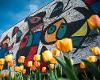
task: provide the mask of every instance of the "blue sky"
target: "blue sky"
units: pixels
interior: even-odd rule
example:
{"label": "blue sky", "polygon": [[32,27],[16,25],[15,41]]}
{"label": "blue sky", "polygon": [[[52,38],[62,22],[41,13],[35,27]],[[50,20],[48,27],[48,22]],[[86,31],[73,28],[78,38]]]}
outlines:
{"label": "blue sky", "polygon": [[34,12],[40,8],[44,6],[50,2],[54,1],[52,0],[0,0],[0,37],[2,33],[11,27],[15,24],[22,20],[23,19]]}

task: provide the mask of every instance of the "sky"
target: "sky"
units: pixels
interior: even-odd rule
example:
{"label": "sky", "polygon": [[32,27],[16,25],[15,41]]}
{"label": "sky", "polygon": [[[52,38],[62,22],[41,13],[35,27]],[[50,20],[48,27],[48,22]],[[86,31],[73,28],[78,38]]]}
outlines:
{"label": "sky", "polygon": [[0,0],[0,35],[1,37],[2,33],[17,23],[22,20],[26,17],[42,7],[49,3],[53,1],[54,0]]}

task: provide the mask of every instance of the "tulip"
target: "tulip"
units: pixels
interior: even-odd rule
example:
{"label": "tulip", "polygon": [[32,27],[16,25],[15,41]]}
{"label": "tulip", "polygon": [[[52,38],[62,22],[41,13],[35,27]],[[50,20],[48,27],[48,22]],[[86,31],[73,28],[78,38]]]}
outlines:
{"label": "tulip", "polygon": [[35,61],[34,64],[35,67],[39,68],[40,66],[40,62],[39,61]]}
{"label": "tulip", "polygon": [[20,72],[20,67],[16,66],[15,68],[14,66],[14,71],[16,72]]}
{"label": "tulip", "polygon": [[85,62],[80,62],[80,68],[82,69],[86,68],[85,64],[83,63]]}
{"label": "tulip", "polygon": [[2,70],[4,66],[5,65],[0,65],[0,70]]}
{"label": "tulip", "polygon": [[95,56],[88,56],[87,59],[89,62],[97,62],[97,57]]}
{"label": "tulip", "polygon": [[42,73],[46,73],[46,67],[42,67]]}
{"label": "tulip", "polygon": [[10,67],[14,66],[14,60],[12,60],[8,62],[8,66]]}
{"label": "tulip", "polygon": [[32,61],[29,61],[27,65],[27,67],[30,67],[28,68],[32,67]]}
{"label": "tulip", "polygon": [[92,15],[87,21],[90,28],[92,30],[96,28],[100,27],[100,19],[98,15]]}
{"label": "tulip", "polygon": [[55,58],[53,56],[50,60],[51,65],[52,64],[56,64],[57,62]]}
{"label": "tulip", "polygon": [[1,73],[0,76],[2,78],[4,78],[5,77],[5,73]]}
{"label": "tulip", "polygon": [[22,64],[21,66],[18,67],[20,67],[20,71],[23,71],[24,67]]}
{"label": "tulip", "polygon": [[51,52],[48,50],[47,50],[42,53],[42,57],[45,63],[46,62],[51,61],[49,60],[53,57]]}
{"label": "tulip", "polygon": [[0,65],[3,65],[5,60],[2,58],[0,60]]}
{"label": "tulip", "polygon": [[40,56],[41,55],[37,54],[35,56],[34,54],[33,60],[36,61],[40,61]]}
{"label": "tulip", "polygon": [[52,69],[54,69],[54,64],[49,64],[49,67]]}
{"label": "tulip", "polygon": [[9,75],[9,71],[6,71],[5,74],[6,77],[10,76]]}
{"label": "tulip", "polygon": [[73,66],[74,62],[72,58],[70,58],[70,61]]}
{"label": "tulip", "polygon": [[100,16],[97,21],[97,25],[99,29],[100,27]]}
{"label": "tulip", "polygon": [[56,48],[61,51],[67,53],[65,52],[69,52],[73,50],[72,40],[69,38],[64,38],[66,39],[58,40],[56,43]]}
{"label": "tulip", "polygon": [[19,63],[24,63],[25,59],[25,57],[24,56],[20,56],[18,60]]}
{"label": "tulip", "polygon": [[36,66],[33,65],[30,69],[33,71],[37,70],[36,69]]}
{"label": "tulip", "polygon": [[5,61],[8,62],[12,60],[13,58],[12,59],[12,54],[8,54],[10,55],[5,56]]}
{"label": "tulip", "polygon": [[100,48],[96,47],[93,47],[91,50],[93,55],[97,55],[96,56],[100,55]]}
{"label": "tulip", "polygon": [[60,51],[59,50],[55,48],[52,52],[53,56],[57,57],[60,56]]}
{"label": "tulip", "polygon": [[22,74],[25,75],[26,73],[26,69],[23,69]]}
{"label": "tulip", "polygon": [[14,79],[15,76],[13,72],[11,75],[12,80],[13,79]]}

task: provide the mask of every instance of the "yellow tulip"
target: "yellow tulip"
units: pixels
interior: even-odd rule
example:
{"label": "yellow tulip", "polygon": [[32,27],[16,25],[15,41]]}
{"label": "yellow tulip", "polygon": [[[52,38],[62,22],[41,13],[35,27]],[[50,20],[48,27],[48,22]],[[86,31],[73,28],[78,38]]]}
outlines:
{"label": "yellow tulip", "polygon": [[98,47],[93,47],[91,50],[93,55],[97,55],[95,56],[100,55],[100,48]]}
{"label": "yellow tulip", "polygon": [[9,71],[6,71],[5,74],[6,77],[10,76],[9,75]]}
{"label": "yellow tulip", "polygon": [[18,60],[19,63],[24,63],[25,59],[25,57],[24,56],[20,56]]}
{"label": "yellow tulip", "polygon": [[12,60],[13,58],[12,59],[12,54],[8,54],[10,55],[5,56],[5,61],[8,62]]}
{"label": "yellow tulip", "polygon": [[97,62],[97,57],[95,56],[88,56],[87,59],[89,62]]}
{"label": "yellow tulip", "polygon": [[40,61],[40,56],[41,55],[37,54],[35,56],[34,54],[33,60],[36,61]]}
{"label": "yellow tulip", "polygon": [[3,65],[5,61],[2,57],[0,60],[0,65]]}
{"label": "yellow tulip", "polygon": [[12,80],[13,79],[14,79],[15,76],[13,72],[11,75]]}
{"label": "yellow tulip", "polygon": [[72,58],[70,58],[70,61],[73,66],[74,62]]}
{"label": "yellow tulip", "polygon": [[54,64],[49,64],[49,67],[52,69],[54,69]]}
{"label": "yellow tulip", "polygon": [[33,63],[32,65],[32,61],[29,61],[27,65],[27,67],[30,67],[28,68],[32,67]]}
{"label": "yellow tulip", "polygon": [[69,52],[73,50],[72,40],[69,38],[64,38],[66,39],[58,40],[56,43],[56,48],[60,50],[61,51],[67,53],[65,52]]}
{"label": "yellow tulip", "polygon": [[42,55],[43,60],[46,62],[50,61],[52,58],[53,57],[51,52],[48,50],[47,50],[43,52]]}
{"label": "yellow tulip", "polygon": [[83,63],[85,62],[80,62],[80,68],[82,69],[86,68],[85,64]]}
{"label": "yellow tulip", "polygon": [[24,67],[22,64],[21,66],[19,66],[21,71],[23,71]]}
{"label": "yellow tulip", "polygon": [[59,50],[55,48],[52,52],[53,56],[57,57],[60,56],[60,51]]}

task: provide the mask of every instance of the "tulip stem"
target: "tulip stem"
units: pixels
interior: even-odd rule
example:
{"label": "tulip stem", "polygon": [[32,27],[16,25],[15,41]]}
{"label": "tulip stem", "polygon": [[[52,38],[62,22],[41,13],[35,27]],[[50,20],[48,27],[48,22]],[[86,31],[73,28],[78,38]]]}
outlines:
{"label": "tulip stem", "polygon": [[84,70],[84,73],[86,77],[87,78],[88,78],[86,72]]}
{"label": "tulip stem", "polygon": [[[1,71],[0,69],[0,73],[1,75]],[[1,80],[2,80],[1,76],[0,79]]]}
{"label": "tulip stem", "polygon": [[63,62],[64,60],[65,62],[64,56],[65,55],[61,52],[60,51]]}

